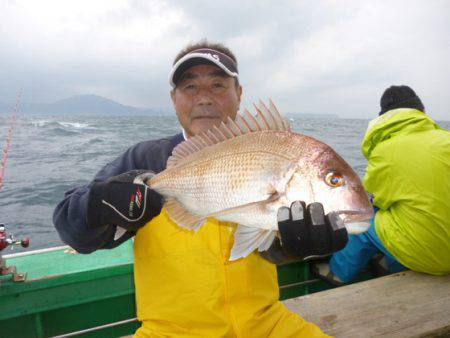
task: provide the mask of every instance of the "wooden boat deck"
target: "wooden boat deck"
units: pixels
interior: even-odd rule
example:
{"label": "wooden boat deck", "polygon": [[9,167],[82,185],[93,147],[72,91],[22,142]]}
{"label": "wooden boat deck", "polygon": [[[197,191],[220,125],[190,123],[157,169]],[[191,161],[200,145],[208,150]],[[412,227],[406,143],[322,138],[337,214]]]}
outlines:
{"label": "wooden boat deck", "polygon": [[338,338],[379,337],[405,338],[410,337],[450,337],[450,275],[439,277],[422,274],[411,271],[407,271],[358,283],[287,300],[283,302],[293,311],[300,314],[306,319],[315,323],[327,333]]}

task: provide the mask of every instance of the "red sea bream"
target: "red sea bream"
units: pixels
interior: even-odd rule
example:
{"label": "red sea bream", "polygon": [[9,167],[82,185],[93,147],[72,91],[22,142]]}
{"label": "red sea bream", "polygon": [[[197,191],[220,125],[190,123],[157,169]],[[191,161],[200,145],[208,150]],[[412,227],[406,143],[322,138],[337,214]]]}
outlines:
{"label": "red sea bream", "polygon": [[373,208],[358,176],[348,163],[329,146],[311,137],[293,132],[290,125],[280,114],[271,101],[268,108],[260,101],[256,116],[245,110],[244,114],[238,114],[235,122],[231,119],[206,133],[188,139],[177,146],[167,164],[167,169],[150,179],[147,183],[150,187],[164,196],[166,200],[165,207],[170,217],[181,227],[196,230],[210,217],[238,224],[235,234],[235,242],[230,255],[230,261],[246,256],[256,249],[267,250],[277,233],[277,210],[283,206],[289,206],[295,201],[299,200],[307,203],[321,202],[326,213],[337,212],[344,223],[349,233],[356,233],[367,230],[369,226],[368,220],[373,217]]}

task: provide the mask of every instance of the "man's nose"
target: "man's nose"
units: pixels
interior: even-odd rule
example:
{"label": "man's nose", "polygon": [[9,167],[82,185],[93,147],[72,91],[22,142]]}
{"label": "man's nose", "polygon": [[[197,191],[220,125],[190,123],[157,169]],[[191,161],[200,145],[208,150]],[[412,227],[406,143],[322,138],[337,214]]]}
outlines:
{"label": "man's nose", "polygon": [[206,88],[200,88],[197,95],[197,103],[200,105],[210,105],[214,102],[212,100],[210,91]]}

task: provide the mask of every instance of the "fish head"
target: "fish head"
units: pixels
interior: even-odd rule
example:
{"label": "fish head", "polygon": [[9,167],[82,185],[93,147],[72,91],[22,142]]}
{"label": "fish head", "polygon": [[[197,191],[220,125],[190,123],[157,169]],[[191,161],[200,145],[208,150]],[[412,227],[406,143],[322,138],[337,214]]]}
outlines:
{"label": "fish head", "polygon": [[360,179],[358,175],[348,163],[328,145],[310,138],[311,145],[309,147],[308,156],[302,156],[298,159],[297,168],[291,180],[288,184],[286,193],[289,201],[302,200],[309,204],[314,202],[318,202],[322,204],[326,214],[333,212],[339,215],[346,227],[349,233],[359,233],[367,230],[370,226],[370,222],[374,214],[373,207]]}

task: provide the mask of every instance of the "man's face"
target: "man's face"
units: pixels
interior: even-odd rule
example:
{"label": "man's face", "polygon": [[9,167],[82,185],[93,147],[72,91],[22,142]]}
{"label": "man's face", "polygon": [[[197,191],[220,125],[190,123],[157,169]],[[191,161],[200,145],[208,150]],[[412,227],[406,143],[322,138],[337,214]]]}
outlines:
{"label": "man's face", "polygon": [[194,66],[185,71],[176,87],[171,93],[172,100],[179,120],[184,129],[190,137],[211,129],[214,125],[218,126],[221,121],[225,121],[229,117],[234,119],[239,108],[242,91],[242,87],[235,84],[235,79],[229,76],[217,66],[205,64]]}

